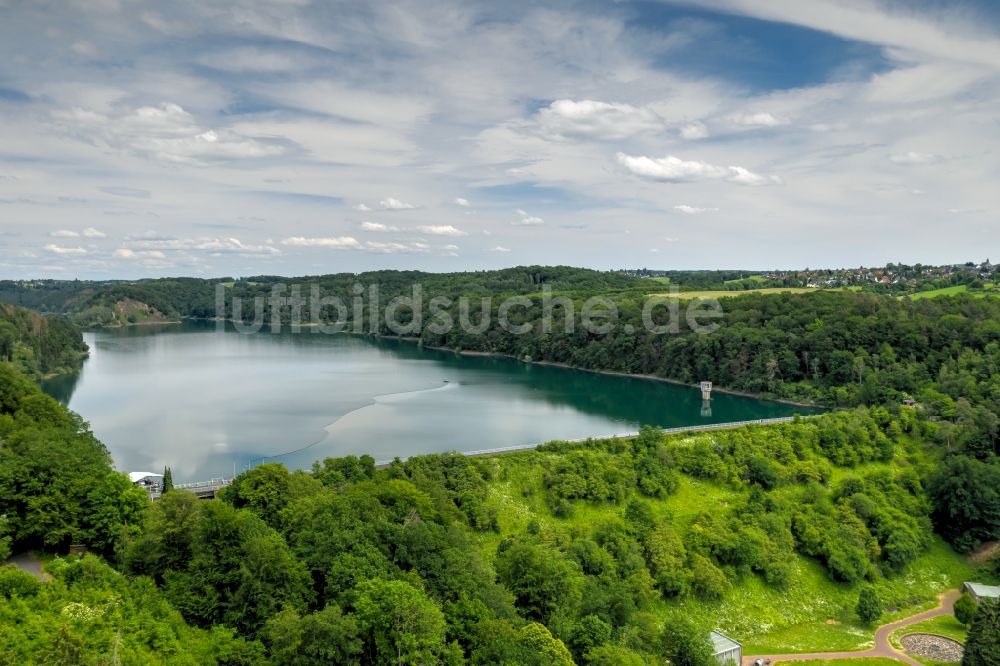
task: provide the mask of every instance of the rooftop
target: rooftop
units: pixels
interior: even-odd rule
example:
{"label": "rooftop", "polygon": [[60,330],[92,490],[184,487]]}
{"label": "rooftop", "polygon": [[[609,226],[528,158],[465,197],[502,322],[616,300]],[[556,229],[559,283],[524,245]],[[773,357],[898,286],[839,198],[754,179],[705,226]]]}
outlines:
{"label": "rooftop", "polygon": [[727,652],[731,650],[741,648],[740,644],[724,635],[716,631],[712,631],[710,635],[710,639],[714,647],[715,653],[716,654]]}
{"label": "rooftop", "polygon": [[974,593],[976,597],[983,598],[1000,598],[1000,586],[994,586],[970,582],[966,582],[965,585]]}
{"label": "rooftop", "polygon": [[162,478],[162,474],[154,472],[129,472],[129,477],[132,482],[135,483],[139,481],[148,477],[153,477]]}

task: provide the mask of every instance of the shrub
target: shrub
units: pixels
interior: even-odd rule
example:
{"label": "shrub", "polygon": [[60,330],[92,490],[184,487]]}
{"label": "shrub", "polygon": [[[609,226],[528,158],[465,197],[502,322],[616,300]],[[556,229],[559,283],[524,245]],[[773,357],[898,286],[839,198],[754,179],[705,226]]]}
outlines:
{"label": "shrub", "polygon": [[872,624],[880,618],[883,612],[882,604],[876,592],[873,587],[869,585],[862,588],[860,592],[856,610],[858,617],[867,624]]}
{"label": "shrub", "polygon": [[977,605],[973,598],[967,593],[963,593],[954,606],[954,617],[961,623],[967,625],[971,625],[978,609]]}

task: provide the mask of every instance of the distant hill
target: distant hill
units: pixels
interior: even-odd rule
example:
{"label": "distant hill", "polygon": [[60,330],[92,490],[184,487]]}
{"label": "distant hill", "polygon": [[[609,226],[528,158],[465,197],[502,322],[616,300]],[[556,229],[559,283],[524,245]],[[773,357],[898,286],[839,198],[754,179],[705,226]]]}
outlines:
{"label": "distant hill", "polygon": [[78,370],[88,350],[79,329],[62,316],[46,316],[32,310],[8,304],[0,304],[0,361],[14,363],[26,374],[37,378],[43,376]]}
{"label": "distant hill", "polygon": [[268,294],[275,283],[298,284],[306,295],[312,285],[318,285],[326,295],[332,293],[349,298],[352,284],[379,285],[385,297],[408,294],[414,284],[422,284],[426,293],[448,295],[471,294],[524,294],[539,291],[544,284],[562,292],[602,292],[655,287],[650,281],[616,272],[607,272],[563,266],[523,266],[500,270],[448,273],[385,270],[357,274],[347,273],[297,277],[253,276],[237,280],[229,277],[209,278],[168,278],[128,281],[39,280],[21,281],[0,281],[0,301],[51,313],[67,314],[79,326],[110,326],[215,316],[215,289],[220,284],[227,286],[227,298],[234,296],[250,297]]}

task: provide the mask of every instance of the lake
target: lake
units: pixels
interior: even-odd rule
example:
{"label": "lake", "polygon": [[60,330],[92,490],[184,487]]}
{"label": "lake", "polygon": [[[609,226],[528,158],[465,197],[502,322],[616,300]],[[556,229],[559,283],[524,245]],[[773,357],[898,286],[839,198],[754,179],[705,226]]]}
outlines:
{"label": "lake", "polygon": [[486,356],[461,356],[451,352],[422,349],[413,342],[344,334],[274,333],[241,334],[229,327],[219,331],[212,322],[188,322],[178,325],[139,326],[84,333],[92,353],[80,373],[43,381],[43,389],[82,415],[109,449],[119,470],[157,472],[169,465],[178,483],[230,475],[262,461],[278,460],[291,468],[308,468],[314,460],[334,456],[371,454],[378,461],[440,451],[472,451],[637,431],[641,423],[669,427],[777,417],[816,411],[773,402],[716,393],[707,409],[697,389],[642,379],[605,375]]}

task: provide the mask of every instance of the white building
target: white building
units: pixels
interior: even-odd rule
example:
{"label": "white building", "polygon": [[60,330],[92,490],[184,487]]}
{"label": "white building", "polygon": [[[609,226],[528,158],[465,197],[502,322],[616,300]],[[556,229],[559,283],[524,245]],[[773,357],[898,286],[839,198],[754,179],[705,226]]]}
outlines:
{"label": "white building", "polygon": [[710,639],[713,646],[715,656],[720,666],[730,666],[734,665],[739,666],[742,661],[742,645],[717,631],[712,631],[710,635]]}
{"label": "white building", "polygon": [[162,487],[163,483],[163,475],[158,473],[146,472],[129,472],[129,477],[133,484],[137,485],[144,488],[154,488],[158,489]]}
{"label": "white building", "polygon": [[994,586],[971,582],[965,582],[963,587],[964,591],[970,594],[978,605],[983,599],[1000,600],[1000,586]]}

